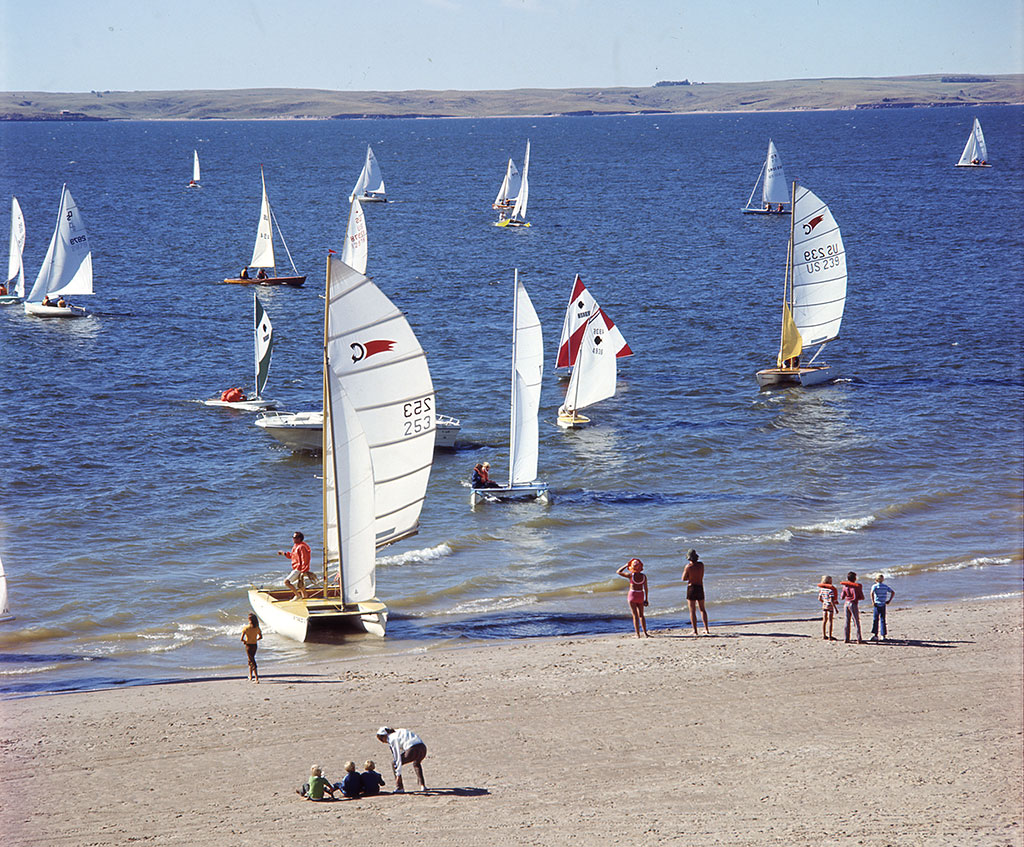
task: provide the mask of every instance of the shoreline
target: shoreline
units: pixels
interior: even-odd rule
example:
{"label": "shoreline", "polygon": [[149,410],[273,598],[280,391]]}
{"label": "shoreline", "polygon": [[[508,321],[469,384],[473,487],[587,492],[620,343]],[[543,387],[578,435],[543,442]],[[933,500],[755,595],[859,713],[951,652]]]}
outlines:
{"label": "shoreline", "polygon": [[[1022,596],[909,607],[894,602],[889,611],[892,642],[858,645],[822,641],[818,619],[723,624],[698,639],[680,629],[657,630],[653,638],[636,640],[625,615],[622,634],[543,638],[312,663],[290,671],[268,662],[261,685],[247,684],[241,648],[237,676],[0,700],[4,731],[0,754],[0,829],[20,844],[274,844],[323,837],[324,827],[345,826],[347,840],[436,844],[489,844],[500,838],[519,844],[846,844],[1022,844]],[[302,801],[293,793],[315,761],[336,781],[344,761],[373,757],[392,790],[386,749],[372,737],[382,722],[418,731],[430,750],[423,767],[432,792],[319,804]],[[860,617],[868,635],[870,609]]]}

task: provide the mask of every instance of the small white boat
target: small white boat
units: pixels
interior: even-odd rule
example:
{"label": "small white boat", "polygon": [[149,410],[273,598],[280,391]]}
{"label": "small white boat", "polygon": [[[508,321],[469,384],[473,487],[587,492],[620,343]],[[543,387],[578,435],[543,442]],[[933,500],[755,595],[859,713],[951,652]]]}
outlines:
{"label": "small white boat", "polygon": [[[841,232],[828,206],[810,191],[794,183],[790,234],[788,246],[780,345],[776,367],[758,371],[756,375],[759,386],[794,385],[809,386],[829,381],[837,377],[837,369],[824,363],[814,364],[826,343],[838,337],[844,311],[847,291],[847,264]],[[801,358],[807,348],[818,347],[807,364],[801,364]]]}
{"label": "small white boat", "polygon": [[55,305],[68,295],[93,295],[93,273],[91,251],[85,226],[77,207],[65,183],[62,187],[57,223],[39,273],[31,290],[25,299],[24,308],[26,314],[39,317],[69,318],[86,316],[85,308],[67,304],[63,306]]}
{"label": "small white boat", "polygon": [[198,154],[197,150],[194,150],[193,167],[193,172],[192,177],[188,184],[188,188],[200,188],[200,167]]}
{"label": "small white boat", "polygon": [[509,158],[505,175],[495,199],[492,208],[496,210],[509,210],[513,208],[521,188],[521,176],[512,158]]}
{"label": "small white boat", "polygon": [[349,199],[351,200],[358,199],[363,203],[372,202],[386,202],[386,191],[383,176],[372,149],[368,144],[365,162]]}
{"label": "small white boat", "polygon": [[557,425],[564,429],[579,428],[589,423],[591,419],[579,414],[580,410],[615,395],[617,376],[617,361],[615,341],[612,335],[614,324],[599,307],[588,319],[584,327],[575,362],[562,406],[558,410]]}
{"label": "small white boat", "polygon": [[[574,279],[564,318],[555,365],[556,370],[571,368],[575,365],[587,322],[601,308],[577,274]],[[606,329],[604,343],[616,351],[616,358],[630,357],[634,353],[611,318],[605,313],[604,317]]]}
{"label": "small white boat", "polygon": [[543,341],[540,321],[525,288],[519,280],[516,269],[514,286],[509,460],[509,480],[505,486],[472,489],[470,502],[473,507],[481,501],[501,501],[519,499],[536,499],[547,503],[550,498],[548,485],[536,478],[539,454],[539,436],[538,417],[543,369]]}
{"label": "small white boat", "polygon": [[359,272],[365,274],[368,260],[368,235],[365,216],[359,198],[353,198],[350,203],[350,209],[346,234],[341,256],[342,261]]}
{"label": "small white boat", "polygon": [[529,186],[528,175],[530,155],[530,141],[527,142],[523,168],[520,178],[520,187],[510,213],[504,208],[499,213],[499,221],[493,222],[495,226],[506,228],[529,227],[530,223],[526,221],[529,193]]}
{"label": "small white boat", "polygon": [[16,197],[12,197],[9,266],[5,286],[7,290],[7,294],[0,294],[0,305],[10,305],[20,303],[24,297],[24,273],[23,254],[26,237],[24,217]]}
{"label": "small white boat", "polygon": [[[779,154],[772,140],[770,138],[766,157],[746,205],[742,211],[746,214],[787,214],[789,210],[788,186]],[[759,184],[762,188],[760,204],[756,206],[753,202]]]}
{"label": "small white boat", "polygon": [[263,398],[263,393],[267,380],[273,352],[273,331],[270,319],[254,291],[254,337],[255,359],[255,392],[251,395],[235,400],[225,399],[226,390],[221,397],[202,401],[205,405],[230,408],[242,411],[263,411],[277,408],[277,401]]}
{"label": "small white boat", "polygon": [[[262,198],[259,224],[251,261],[241,276],[232,278],[225,278],[224,283],[244,284],[283,285],[294,287],[301,287],[307,277],[298,273],[282,233],[269,203],[263,170],[261,165]],[[292,276],[278,276],[274,248],[274,233],[275,227],[284,247],[293,272]],[[248,274],[248,268],[256,268],[260,271],[253,277]],[[265,273],[269,269],[271,273]]]}
{"label": "small white boat", "polygon": [[7,579],[2,560],[0,558],[0,621],[12,620],[14,615],[10,614],[7,584]]}
{"label": "small white boat", "polygon": [[384,636],[388,609],[375,595],[375,550],[415,534],[431,470],[434,439],[434,393],[426,358],[407,320],[373,282],[344,263],[328,256],[324,335],[323,436],[322,466],[323,582],[305,598],[294,598],[289,590],[255,587],[248,592],[251,607],[270,629],[299,641],[311,640],[326,632],[353,629]]}
{"label": "small white boat", "polygon": [[979,120],[975,118],[971,131],[959,161],[955,166],[960,167],[973,167],[978,168],[991,167],[988,161],[987,147]]}
{"label": "small white boat", "polygon": [[[280,412],[267,412],[256,419],[255,424],[284,445],[297,452],[320,453],[322,448],[323,415],[321,411],[305,411],[296,413]],[[454,450],[461,427],[460,420],[435,412],[435,450]]]}

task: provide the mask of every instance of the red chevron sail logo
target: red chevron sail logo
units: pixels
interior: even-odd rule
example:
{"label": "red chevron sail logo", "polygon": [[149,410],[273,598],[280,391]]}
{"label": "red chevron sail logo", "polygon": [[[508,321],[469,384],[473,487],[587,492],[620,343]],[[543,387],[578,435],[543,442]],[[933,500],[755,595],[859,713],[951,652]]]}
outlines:
{"label": "red chevron sail logo", "polygon": [[810,220],[809,223],[803,225],[803,230],[805,234],[809,235],[818,224],[824,219],[824,215],[818,215]]}
{"label": "red chevron sail logo", "polygon": [[391,340],[382,340],[369,341],[364,344],[356,342],[350,345],[353,352],[352,357],[352,362],[357,362],[376,354],[380,352],[386,352],[392,350],[396,342]]}

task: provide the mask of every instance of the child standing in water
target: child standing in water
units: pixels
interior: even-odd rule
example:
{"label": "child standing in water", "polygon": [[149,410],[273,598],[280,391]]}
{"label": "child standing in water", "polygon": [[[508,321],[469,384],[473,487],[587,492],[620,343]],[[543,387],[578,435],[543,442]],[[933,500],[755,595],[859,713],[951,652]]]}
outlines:
{"label": "child standing in water", "polygon": [[833,584],[831,575],[823,575],[817,586],[819,588],[818,599],[822,606],[822,631],[824,640],[835,640],[833,636],[834,614],[838,611],[837,590]]}
{"label": "child standing in water", "polygon": [[258,684],[259,680],[256,660],[257,642],[263,638],[256,613],[248,613],[248,623],[243,629],[241,635],[241,641],[245,644],[248,661],[249,680]]}
{"label": "child standing in water", "polygon": [[648,586],[647,577],[643,573],[643,562],[637,558],[633,558],[629,562],[618,569],[617,574],[628,579],[630,583],[627,598],[630,608],[635,631],[639,639],[642,626],[644,636],[649,637],[646,624],[644,609],[648,604]]}

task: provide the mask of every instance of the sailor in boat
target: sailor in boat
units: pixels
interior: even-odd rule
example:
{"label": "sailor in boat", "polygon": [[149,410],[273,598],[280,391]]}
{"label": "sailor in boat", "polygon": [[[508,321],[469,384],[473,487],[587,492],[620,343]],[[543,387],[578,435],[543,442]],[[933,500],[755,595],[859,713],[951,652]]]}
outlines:
{"label": "sailor in boat", "polygon": [[240,279],[249,279],[248,267],[244,267],[239,276]]}
{"label": "sailor in boat", "polygon": [[223,402],[233,403],[242,401],[246,399],[245,393],[241,388],[233,387],[223,391],[220,396],[220,400]]}
{"label": "sailor in boat", "polygon": [[57,307],[62,308],[68,308],[69,305],[62,295],[60,295],[57,302]]}
{"label": "sailor in boat", "polygon": [[477,463],[474,468],[472,478],[472,488],[476,489],[487,488],[497,488],[501,486],[489,479],[489,471],[490,465],[488,461],[481,463]]}
{"label": "sailor in boat", "polygon": [[305,588],[305,577],[315,579],[315,575],[310,572],[311,550],[309,546],[304,540],[303,532],[296,531],[293,535],[293,545],[290,551],[278,551],[279,555],[287,556],[292,561],[292,570],[285,582],[285,586],[293,592],[295,599],[306,598],[308,594]]}
{"label": "sailor in boat", "polygon": [[8,294],[8,291],[6,285],[2,282],[0,282],[0,296],[4,296]]}
{"label": "sailor in boat", "polygon": [[265,269],[260,268],[257,274],[257,279],[264,280],[268,278],[268,276]]}
{"label": "sailor in boat", "polygon": [[43,298],[40,305],[46,307],[52,307],[54,304],[50,299],[47,293]]}

